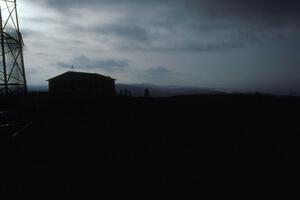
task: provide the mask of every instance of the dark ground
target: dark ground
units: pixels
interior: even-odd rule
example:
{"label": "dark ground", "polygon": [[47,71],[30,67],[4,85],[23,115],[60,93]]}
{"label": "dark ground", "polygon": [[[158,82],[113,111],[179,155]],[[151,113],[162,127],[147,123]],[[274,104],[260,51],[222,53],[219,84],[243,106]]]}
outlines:
{"label": "dark ground", "polygon": [[300,99],[293,97],[277,97],[257,95],[214,95],[159,98],[135,98],[89,99],[81,100],[74,98],[53,99],[44,94],[32,94],[25,99],[21,97],[14,101],[2,99],[1,110],[9,110],[18,121],[33,121],[31,125],[16,137],[7,137],[12,130],[8,128],[1,129],[0,187],[0,195],[8,195],[9,199],[19,198],[26,199],[56,200],[65,199],[123,199],[128,197],[142,199],[288,199],[292,191],[297,190],[297,186],[300,164],[299,132]]}

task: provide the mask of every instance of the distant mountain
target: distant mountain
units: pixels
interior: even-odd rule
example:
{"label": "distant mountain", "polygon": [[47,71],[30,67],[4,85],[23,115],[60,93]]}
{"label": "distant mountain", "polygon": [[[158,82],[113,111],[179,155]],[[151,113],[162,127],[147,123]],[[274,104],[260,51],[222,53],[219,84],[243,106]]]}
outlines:
{"label": "distant mountain", "polygon": [[46,85],[29,85],[28,88],[29,91],[32,92],[44,92],[48,91],[48,86]]}
{"label": "distant mountain", "polygon": [[123,92],[126,88],[132,95],[133,96],[144,96],[145,89],[148,88],[150,96],[155,97],[166,97],[170,96],[187,95],[208,94],[220,94],[225,93],[220,91],[210,89],[194,87],[174,86],[161,86],[150,84],[116,84],[116,89],[119,94],[121,89]]}
{"label": "distant mountain", "polygon": [[[165,97],[172,96],[187,95],[208,94],[219,94],[226,93],[216,90],[209,89],[203,88],[194,87],[174,86],[160,86],[152,84],[116,84],[116,90],[119,95],[121,89],[123,91],[126,89],[130,92],[132,96],[144,96],[145,89],[148,88],[149,92],[149,96],[154,97]],[[42,86],[29,86],[29,91],[32,92],[41,92],[48,91],[48,86],[44,85]]]}

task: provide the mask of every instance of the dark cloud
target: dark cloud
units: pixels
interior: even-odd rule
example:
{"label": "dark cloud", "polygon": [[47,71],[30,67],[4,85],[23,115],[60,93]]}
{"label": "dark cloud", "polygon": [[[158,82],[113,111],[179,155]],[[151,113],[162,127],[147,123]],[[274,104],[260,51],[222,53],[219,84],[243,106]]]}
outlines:
{"label": "dark cloud", "polygon": [[173,74],[172,71],[171,71],[168,69],[164,67],[159,66],[161,67],[156,67],[148,69],[144,71],[146,75],[155,76],[168,76]]}
{"label": "dark cloud", "polygon": [[51,55],[49,54],[44,52],[40,52],[35,54],[38,56],[47,57]]}
{"label": "dark cloud", "polygon": [[[52,6],[59,8],[73,7],[85,5],[86,6],[104,5],[121,4],[132,4],[130,3],[139,4],[151,4],[155,2],[161,2],[158,0],[135,0],[94,0],[84,0],[86,1],[78,0],[46,0],[47,3]],[[33,1],[40,1],[38,0],[30,0]]]}
{"label": "dark cloud", "polygon": [[141,75],[143,78],[143,80],[149,83],[151,83],[162,84],[167,85],[170,80],[177,80],[177,84],[178,84],[178,80],[183,78],[186,74],[176,72],[169,68],[162,66],[158,66],[156,67],[149,68],[147,69],[142,71]]}
{"label": "dark cloud", "polygon": [[214,9],[213,13],[217,15],[220,14],[224,14],[233,16],[235,15],[244,16],[248,15],[257,16],[257,15],[264,16],[270,16],[277,17],[275,16],[284,17],[289,17],[300,16],[299,12],[300,4],[299,0],[283,0],[285,1],[279,0],[225,0],[227,1],[219,0],[203,0],[203,4],[211,13]]}
{"label": "dark cloud", "polygon": [[195,52],[193,53],[199,52],[203,52],[220,51],[241,48],[245,45],[244,44],[240,42],[236,42],[232,41],[233,42],[222,42],[218,43],[216,42],[208,43],[210,42],[205,43],[205,42],[201,43],[197,42],[193,43],[194,42],[189,42],[181,44],[175,45],[172,44],[168,45],[169,44],[154,46],[136,46],[132,44],[128,44],[120,47],[122,50],[129,50],[133,51],[134,50],[138,51],[153,52],[167,53],[174,52]]}
{"label": "dark cloud", "polygon": [[[124,40],[119,46],[124,46],[137,47],[137,49],[155,50],[160,49],[164,50],[183,51],[194,51],[198,52],[205,51],[228,49],[244,46],[248,44],[261,43],[267,38],[277,34],[278,30],[273,30],[274,26],[284,29],[288,27],[300,27],[300,1],[294,0],[222,0],[149,0],[145,1],[141,0],[88,0],[84,1],[78,0],[48,0],[49,5],[59,8],[66,7],[80,7],[88,6],[93,7],[106,8],[112,12],[117,12],[120,5],[124,5],[121,9],[125,10],[126,16],[122,19],[116,22],[111,22],[103,26],[92,27],[85,31],[93,31],[100,34],[116,36]],[[208,41],[203,42],[199,36],[200,33],[209,33],[216,32],[219,34],[214,37],[225,38],[218,44]],[[179,36],[175,40],[182,40],[182,44],[178,45],[176,41],[166,45],[166,47],[158,47],[152,43],[164,44],[167,39],[171,40],[173,36]],[[279,34],[283,37],[290,37],[291,33],[287,31]],[[228,41],[227,37],[234,37],[233,41]],[[184,34],[186,38],[179,38]]]}
{"label": "dark cloud", "polygon": [[125,60],[119,60],[107,59],[99,60],[101,59],[94,60],[89,58],[85,56],[79,56],[81,57],[76,57],[71,60],[71,61],[67,63],[63,62],[58,62],[57,64],[59,67],[68,68],[70,69],[72,65],[73,66],[78,69],[94,70],[101,69],[108,72],[119,72],[123,71],[127,68],[129,67],[129,62]]}
{"label": "dark cloud", "polygon": [[[174,7],[179,10],[180,9],[194,11],[201,11],[201,14],[218,15],[242,16],[243,15],[256,15],[289,17],[300,16],[299,12],[300,6],[300,2],[297,0],[230,0],[165,0],[100,0],[84,0],[86,1],[78,0],[46,0],[47,3],[52,6],[58,8],[70,8],[78,6],[91,6],[89,7],[100,5],[100,6],[111,5],[119,5],[121,4],[131,6],[158,6],[163,5],[171,7]],[[38,1],[36,0],[30,0],[33,1]]]}
{"label": "dark cloud", "polygon": [[93,31],[96,31],[94,32],[107,35],[111,35],[123,38],[127,40],[140,41],[144,42],[148,40],[148,33],[146,29],[138,25],[135,25],[131,23],[124,23],[120,24],[111,24],[94,28]]}
{"label": "dark cloud", "polygon": [[[36,31],[41,24],[42,35],[30,30],[22,31],[26,39],[32,38],[28,41],[42,52],[44,47],[51,46],[50,52],[57,55],[58,60],[62,60],[64,56],[69,57],[80,52],[85,52],[93,58],[97,58],[97,52],[105,50],[105,55],[124,55],[132,60],[132,69],[125,72],[140,71],[138,75],[127,73],[128,77],[132,77],[139,81],[143,78],[160,82],[177,82],[181,78],[174,73],[171,68],[157,67],[145,70],[144,62],[146,66],[160,66],[161,62],[168,66],[172,66],[183,71],[193,75],[186,78],[184,82],[190,81],[191,84],[207,84],[215,87],[220,83],[228,86],[237,85],[244,87],[251,85],[266,87],[263,81],[279,85],[286,83],[285,88],[295,85],[292,80],[299,85],[299,78],[297,73],[300,38],[300,0],[294,0],[155,0],[33,0],[27,0],[43,4],[44,8],[48,7],[50,12],[49,18],[38,18],[29,20],[33,25]],[[129,61],[121,59],[93,59],[82,56],[57,64],[61,67],[68,68],[72,65],[79,69],[102,70],[110,72],[121,72],[129,67]],[[244,79],[249,79],[249,85]]]}
{"label": "dark cloud", "polygon": [[[300,2],[295,0],[288,0],[284,1],[276,0],[174,0],[149,0],[145,1],[141,0],[73,0],[46,0],[48,5],[60,10],[63,9],[62,13],[67,13],[68,8],[94,7],[99,9],[99,14],[103,10],[113,13],[118,12],[120,5],[127,15],[117,21],[86,27],[69,23],[66,27],[71,32],[80,30],[89,33],[93,33],[110,37],[116,37],[121,40],[113,41],[113,48],[124,50],[150,51],[171,52],[191,52],[218,51],[244,47],[248,45],[263,44],[266,39],[281,39],[275,35],[286,38],[293,34],[287,27],[296,27],[299,31]],[[208,35],[200,35],[204,33],[210,35],[215,34],[215,40],[206,40]],[[281,27],[288,31],[282,31],[274,30],[274,27]],[[82,15],[87,15],[90,13],[82,13]],[[41,19],[44,20],[52,20],[50,19]]]}

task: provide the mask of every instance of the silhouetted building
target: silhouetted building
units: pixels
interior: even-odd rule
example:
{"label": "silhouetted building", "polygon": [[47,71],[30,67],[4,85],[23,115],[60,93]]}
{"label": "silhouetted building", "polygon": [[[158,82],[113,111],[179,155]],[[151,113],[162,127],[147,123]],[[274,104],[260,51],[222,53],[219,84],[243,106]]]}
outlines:
{"label": "silhouetted building", "polygon": [[95,73],[72,72],[70,71],[65,73],[64,73],[48,80],[49,84],[49,93],[53,95],[58,95],[85,96],[115,96],[115,79]]}

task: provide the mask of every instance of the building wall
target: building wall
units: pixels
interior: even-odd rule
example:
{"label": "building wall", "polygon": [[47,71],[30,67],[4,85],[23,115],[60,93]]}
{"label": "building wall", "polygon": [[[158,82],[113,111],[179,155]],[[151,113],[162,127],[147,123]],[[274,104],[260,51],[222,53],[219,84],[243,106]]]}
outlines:
{"label": "building wall", "polygon": [[58,95],[87,96],[114,96],[115,94],[115,81],[110,79],[106,80],[74,80],[68,79],[70,80],[50,80],[49,83],[49,90],[50,94],[54,95]]}

